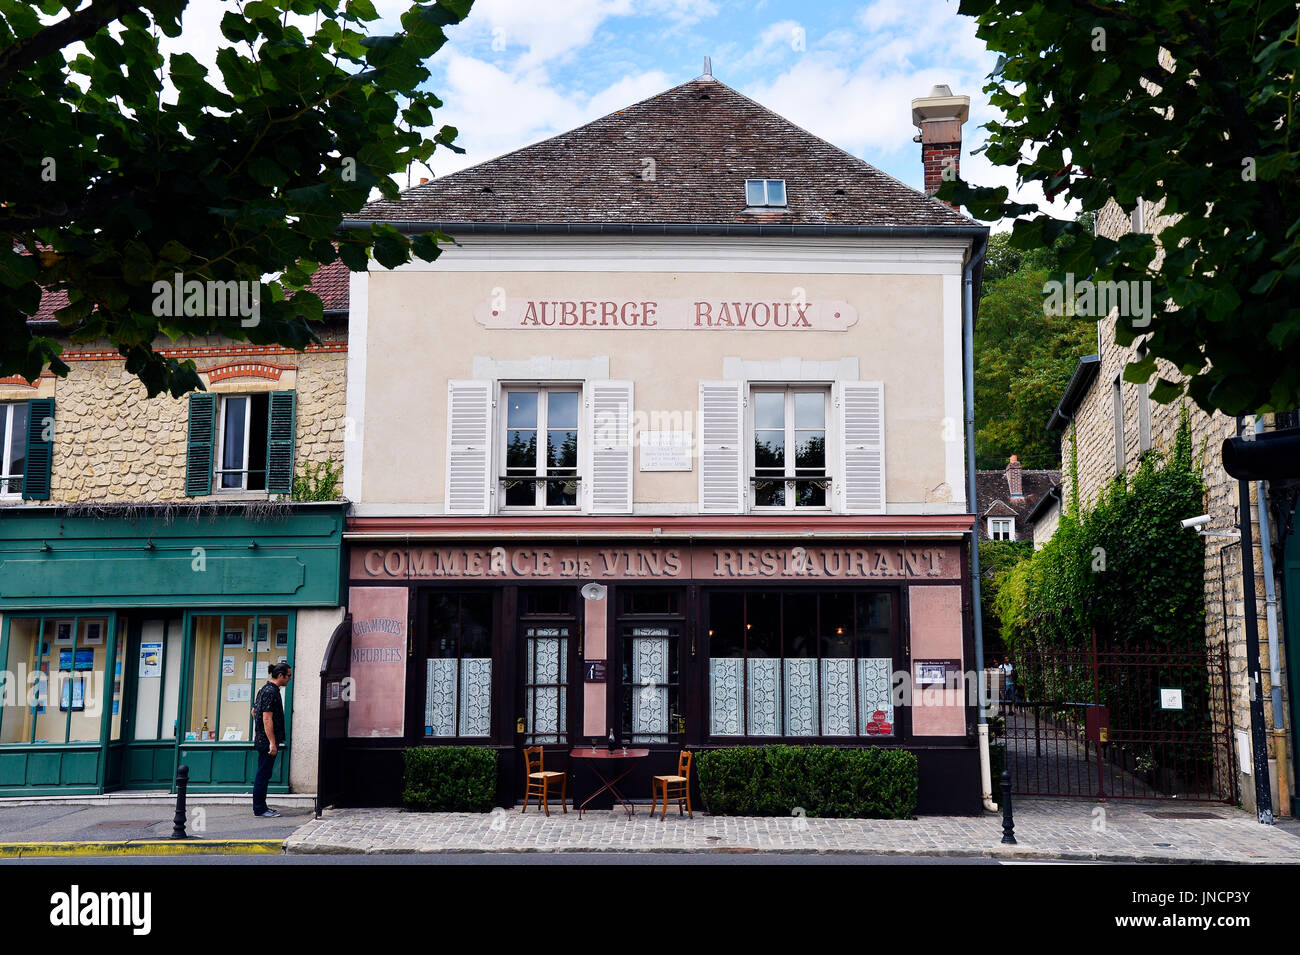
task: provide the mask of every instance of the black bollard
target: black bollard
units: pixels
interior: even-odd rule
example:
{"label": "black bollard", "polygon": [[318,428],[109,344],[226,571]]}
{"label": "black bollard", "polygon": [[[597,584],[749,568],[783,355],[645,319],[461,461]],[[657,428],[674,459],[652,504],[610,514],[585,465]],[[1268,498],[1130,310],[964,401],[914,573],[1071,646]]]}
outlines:
{"label": "black bollard", "polygon": [[188,782],[189,769],[187,765],[181,765],[178,769],[176,778],[177,796],[173,830],[170,839],[184,839],[189,837],[186,831],[186,794]]}
{"label": "black bollard", "polygon": [[1001,792],[1003,807],[1003,836],[1001,840],[1002,844],[1017,844],[1014,834],[1014,826],[1011,791],[1010,772],[1004,770],[1001,775]]}

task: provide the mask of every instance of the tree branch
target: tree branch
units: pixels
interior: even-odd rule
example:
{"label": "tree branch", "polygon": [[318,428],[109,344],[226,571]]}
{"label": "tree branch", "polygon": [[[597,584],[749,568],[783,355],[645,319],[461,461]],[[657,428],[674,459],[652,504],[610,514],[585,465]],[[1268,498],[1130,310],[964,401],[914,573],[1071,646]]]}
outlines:
{"label": "tree branch", "polygon": [[86,40],[127,13],[140,11],[141,3],[136,0],[92,0],[88,6],[22,39],[0,52],[0,83],[4,82],[25,68],[73,43]]}

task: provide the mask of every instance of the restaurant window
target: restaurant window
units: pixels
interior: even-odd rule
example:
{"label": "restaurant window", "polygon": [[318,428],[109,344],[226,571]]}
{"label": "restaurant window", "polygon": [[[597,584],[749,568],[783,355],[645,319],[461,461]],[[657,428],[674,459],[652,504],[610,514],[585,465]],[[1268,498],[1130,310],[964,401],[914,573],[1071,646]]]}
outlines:
{"label": "restaurant window", "polygon": [[[252,708],[256,694],[267,681],[270,666],[280,662],[292,663],[289,654],[289,624],[287,615],[233,614],[196,615],[192,620],[193,649],[190,679],[190,703],[184,740],[249,744],[253,738]],[[164,665],[163,648],[159,646],[156,659],[140,658],[140,674],[142,678],[155,671],[160,674]]]}
{"label": "restaurant window", "polygon": [[4,675],[3,708],[0,714],[0,743],[97,743],[101,737],[103,713],[115,697],[109,675],[109,618],[101,616],[50,616],[33,618],[19,617],[10,618],[7,660]]}
{"label": "restaurant window", "polygon": [[684,731],[679,701],[679,643],[682,625],[680,613],[680,591],[667,588],[623,588],[620,593],[621,601],[620,637],[621,737],[637,744],[669,742]]}
{"label": "restaurant window", "polygon": [[569,657],[575,625],[572,589],[526,588],[519,591],[522,639],[524,644],[523,679],[524,703],[524,738],[527,745],[564,743],[568,741]]}
{"label": "restaurant window", "polygon": [[429,638],[425,670],[426,684],[424,719],[424,736],[428,738],[451,737],[488,737],[491,730],[492,651],[491,646],[492,597],[485,593],[434,593],[430,595],[428,616]]}
{"label": "restaurant window", "polygon": [[790,388],[768,389],[755,388],[752,393],[753,474],[751,482],[753,506],[761,508],[785,509],[826,507],[829,482],[827,467],[827,413],[828,393],[826,389]]}
{"label": "restaurant window", "polygon": [[580,391],[575,387],[531,387],[509,386],[504,389],[505,408],[504,459],[504,502],[506,507],[561,508],[578,507],[578,475]]}
{"label": "restaurant window", "polygon": [[806,591],[714,592],[708,597],[709,707],[710,735],[716,737],[888,737],[896,734],[891,686],[895,640],[893,596],[886,592],[815,592]]}

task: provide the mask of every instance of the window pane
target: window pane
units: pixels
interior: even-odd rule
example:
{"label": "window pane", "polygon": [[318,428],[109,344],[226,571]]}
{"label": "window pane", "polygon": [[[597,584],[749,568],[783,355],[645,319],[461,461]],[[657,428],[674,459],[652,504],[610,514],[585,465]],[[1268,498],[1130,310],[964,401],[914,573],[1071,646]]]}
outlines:
{"label": "window pane", "polygon": [[746,203],[750,206],[760,206],[765,203],[764,184],[762,180],[746,180]]}
{"label": "window pane", "polygon": [[715,736],[744,735],[743,704],[744,694],[743,595],[723,592],[710,594],[708,598],[708,638],[707,647],[710,658],[710,733]]}
{"label": "window pane", "polygon": [[491,595],[485,594],[468,594],[460,597],[460,615],[461,635],[460,656],[468,658],[490,658],[492,654],[491,647]]}
{"label": "window pane", "polygon": [[507,395],[507,428],[535,428],[537,424],[537,392],[509,391]]}
{"label": "window pane", "polygon": [[808,470],[824,471],[826,463],[825,450],[825,432],[799,431],[796,434],[796,468],[801,471]]}
{"label": "window pane", "polygon": [[821,656],[826,657],[852,657],[854,652],[853,640],[854,632],[854,599],[852,594],[842,593],[822,594],[820,606]]}
{"label": "window pane", "polygon": [[771,429],[784,430],[785,424],[785,394],[778,392],[754,392],[754,426],[756,430],[766,430]]}
{"label": "window pane", "polygon": [[[224,400],[223,437],[223,446],[221,468],[225,471],[240,471],[243,467],[245,443],[245,420],[247,399],[242,397],[229,397]],[[220,486],[224,488],[243,488],[243,475],[238,473],[229,474],[223,473]]]}
{"label": "window pane", "polygon": [[825,395],[821,393],[798,392],[794,394],[795,416],[794,426],[799,429],[825,429]]}
{"label": "window pane", "polygon": [[574,392],[550,392],[548,396],[548,419],[547,424],[549,428],[560,428],[577,430],[578,426],[578,394]]}
{"label": "window pane", "polygon": [[[31,741],[33,733],[33,720],[39,722],[46,714],[49,696],[48,661],[50,637],[48,633],[42,642],[39,638],[39,619],[13,618],[10,623],[8,658],[0,678],[5,681],[5,691],[0,695],[3,705],[0,715],[0,743],[22,743]],[[30,674],[40,674],[34,683],[30,678]],[[43,731],[47,736],[52,724]]]}
{"label": "window pane", "polygon": [[667,742],[670,731],[670,711],[676,711],[675,630],[666,626],[630,627],[625,633],[622,680],[623,684],[622,730],[634,743]]}
{"label": "window pane", "polygon": [[[250,742],[252,729],[252,705],[255,694],[268,680],[267,666],[272,638],[269,616],[256,618],[250,615],[228,615],[224,618],[220,656],[209,663],[208,685],[219,688],[218,695],[205,710],[191,718],[201,733],[203,717],[211,717],[208,739]],[[197,681],[201,669],[196,666],[195,675]]]}
{"label": "window pane", "polygon": [[513,470],[519,470],[529,473],[535,473],[537,456],[536,451],[536,430],[510,430],[507,436],[506,459],[507,468]]}
{"label": "window pane", "polygon": [[[70,715],[68,730],[68,742],[97,742],[100,738],[105,699],[111,697],[111,686],[106,684],[105,675],[107,667],[107,620],[103,618],[79,618],[74,628],[76,634],[75,645],[56,647],[60,682],[59,704],[65,715]],[[106,685],[110,692],[105,694]]]}
{"label": "window pane", "polygon": [[525,629],[526,654],[525,673],[525,738],[528,744],[545,743],[562,743],[567,741],[567,676],[569,628],[562,626],[550,627],[529,627]]}
{"label": "window pane", "polygon": [[894,720],[892,682],[894,643],[892,631],[892,612],[891,595],[887,593],[857,594],[856,603],[856,650],[858,658],[859,717],[860,734],[869,736],[894,735]]}
{"label": "window pane", "polygon": [[786,204],[785,191],[785,186],[783,181],[779,180],[767,180],[767,202],[771,205],[781,206]]}
{"label": "window pane", "polygon": [[555,469],[566,469],[573,470],[577,468],[577,443],[578,437],[576,431],[548,429],[548,467]]}
{"label": "window pane", "polygon": [[193,632],[194,636],[189,719],[185,739],[190,740],[204,739],[205,728],[210,732],[214,724],[219,704],[218,689],[224,640],[229,640],[232,648],[246,645],[247,634],[242,631],[236,632],[233,617],[229,634],[222,634],[220,616],[200,616],[193,619]]}
{"label": "window pane", "polygon": [[764,469],[773,470],[777,473],[784,473],[785,461],[785,436],[783,431],[755,431],[755,466],[760,472]]}
{"label": "window pane", "polygon": [[23,485],[21,479],[25,473],[25,459],[27,446],[28,408],[27,404],[13,405],[12,424],[7,440],[9,449],[10,461],[8,475],[19,480],[11,480],[3,490],[12,493],[21,492]]}
{"label": "window pane", "polygon": [[248,454],[248,478],[246,486],[249,490],[265,490],[269,417],[269,394],[258,394],[248,398],[251,404],[249,425]]}
{"label": "window pane", "polygon": [[546,502],[548,506],[576,506],[578,485],[577,481],[569,482],[553,481],[547,483],[546,496]]}

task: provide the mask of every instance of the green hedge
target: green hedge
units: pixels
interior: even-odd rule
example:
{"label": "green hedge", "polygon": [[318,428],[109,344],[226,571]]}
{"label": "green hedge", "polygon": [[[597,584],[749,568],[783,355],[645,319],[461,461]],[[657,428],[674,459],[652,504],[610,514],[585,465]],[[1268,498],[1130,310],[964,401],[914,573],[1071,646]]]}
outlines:
{"label": "green hedge", "polygon": [[706,809],[714,815],[763,816],[789,816],[800,807],[808,817],[839,818],[911,818],[915,813],[918,789],[918,762],[915,754],[896,749],[875,748],[851,749],[777,745],[700,751],[697,756],[700,790]]}
{"label": "green hedge", "polygon": [[488,812],[495,806],[498,774],[497,754],[494,750],[480,747],[417,747],[404,750],[405,765],[403,803],[407,810],[429,812],[437,811]]}

